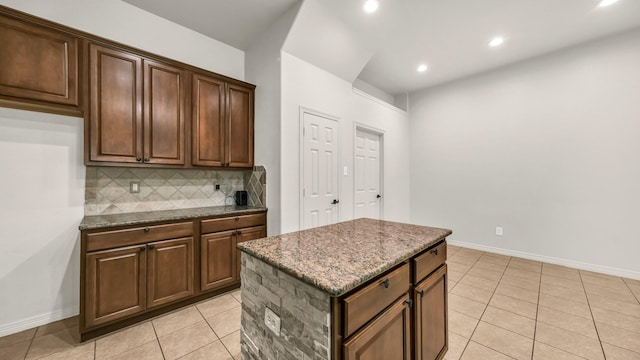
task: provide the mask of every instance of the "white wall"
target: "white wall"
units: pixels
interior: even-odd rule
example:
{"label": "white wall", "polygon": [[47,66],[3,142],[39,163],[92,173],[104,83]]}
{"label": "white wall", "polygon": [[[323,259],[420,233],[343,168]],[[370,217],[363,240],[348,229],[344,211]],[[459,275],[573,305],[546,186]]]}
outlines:
{"label": "white wall", "polygon": [[119,0],[11,0],[0,0],[0,4],[80,30],[192,65],[244,81],[244,52],[235,48],[174,23]]}
{"label": "white wall", "polygon": [[334,116],[339,117],[339,167],[348,166],[349,176],[339,176],[340,194],[340,221],[353,219],[353,150],[354,122],[358,122],[384,131],[384,214],[386,219],[405,222],[409,221],[409,134],[409,126],[408,117],[406,113],[354,93],[352,89],[353,84],[283,51],[281,55],[282,89],[281,165],[282,223],[281,229],[283,233],[299,230],[300,188],[300,106]]}
{"label": "white wall", "polygon": [[[453,228],[452,242],[463,242],[479,248],[486,248],[640,279],[640,244],[637,226],[640,210],[640,30],[555,53],[493,72],[414,94],[411,98],[411,222]],[[504,237],[495,236],[495,226],[504,226]]]}
{"label": "white wall", "polygon": [[0,276],[0,336],[78,314],[79,292],[79,235],[78,226],[83,216],[85,177],[85,168],[83,164],[83,120],[78,118],[0,108],[0,194]]}

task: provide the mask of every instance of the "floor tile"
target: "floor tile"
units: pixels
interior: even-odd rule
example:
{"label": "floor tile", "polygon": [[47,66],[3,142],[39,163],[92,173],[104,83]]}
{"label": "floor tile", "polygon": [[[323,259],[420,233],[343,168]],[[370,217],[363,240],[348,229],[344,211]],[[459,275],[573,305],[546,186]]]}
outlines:
{"label": "floor tile", "polygon": [[80,345],[79,332],[78,327],[74,328],[69,328],[53,333],[41,336],[33,339],[31,346],[27,354],[26,359],[36,359],[57,353],[69,350]]}
{"label": "floor tile", "polygon": [[458,256],[463,256],[476,259],[481,257],[484,253],[484,252],[477,250],[466,248],[462,248],[455,254]]}
{"label": "floor tile", "polygon": [[501,353],[517,359],[527,360],[531,359],[533,346],[533,339],[529,338],[523,336],[482,321],[478,325],[471,339],[471,340]]}
{"label": "floor tile", "polygon": [[459,282],[459,283],[473,286],[487,290],[494,291],[499,281],[498,279],[494,280],[487,279],[467,274]]}
{"label": "floor tile", "polygon": [[236,331],[231,334],[224,337],[221,340],[224,345],[229,352],[235,360],[240,360],[241,349],[240,344],[240,331]]}
{"label": "floor tile", "polygon": [[481,278],[490,280],[499,281],[502,276],[503,272],[502,271],[498,272],[494,271],[486,270],[478,268],[474,265],[467,273],[467,275],[472,275]]}
{"label": "floor tile", "polygon": [[35,336],[37,337],[42,336],[60,331],[69,328],[78,327],[79,323],[78,322],[78,316],[74,316],[69,318],[58,321],[38,327],[37,331]]}
{"label": "floor tile", "polygon": [[242,302],[241,297],[241,290],[239,289],[232,292],[231,293],[231,294],[237,301],[241,303]]}
{"label": "floor tile", "polygon": [[69,349],[56,353],[37,359],[39,360],[93,360],[95,352],[95,341],[91,341]]}
{"label": "floor tile", "polygon": [[517,287],[503,283],[500,283],[496,289],[495,293],[511,297],[536,304],[539,296],[538,291],[529,290]]}
{"label": "floor tile", "polygon": [[454,310],[477,319],[480,319],[485,308],[486,304],[478,302],[450,293],[448,299],[448,308]]}
{"label": "floor tile", "polygon": [[533,360],[584,360],[584,358],[564,351],[537,341],[536,341],[534,345]]}
{"label": "floor tile", "polygon": [[540,292],[546,294],[562,298],[569,300],[580,302],[587,303],[587,299],[584,290],[569,289],[561,286],[552,285],[547,283],[540,283]]}
{"label": "floor tile", "polygon": [[188,354],[219,339],[216,336],[205,321],[203,320],[188,327],[181,329],[159,338],[160,345],[165,358],[168,360],[175,359]]}
{"label": "floor tile", "polygon": [[454,310],[450,309],[448,313],[449,331],[468,339],[470,338],[477,325],[479,320],[461,313]]}
{"label": "floor tile", "polygon": [[233,360],[233,358],[219,339],[212,343],[205,346],[180,358],[180,360]]}
{"label": "floor tile", "polygon": [[240,330],[241,326],[241,306],[235,308],[213,316],[206,319],[206,320],[217,336],[220,338],[230,334],[235,331]]}
{"label": "floor tile", "polygon": [[581,276],[583,283],[587,283],[601,286],[614,289],[626,289],[626,285],[622,279],[618,277],[613,277],[605,278],[598,276],[594,276],[586,275],[582,274]]}
{"label": "floor tile", "polygon": [[511,258],[511,257],[503,255],[486,253],[479,258],[478,262],[490,263],[500,265],[506,267],[506,266],[509,262]]}
{"label": "floor tile", "polygon": [[477,258],[470,258],[462,256],[460,256],[457,254],[454,255],[447,258],[447,262],[448,264],[453,263],[464,265],[471,267],[472,266],[477,262]]}
{"label": "floor tile", "polygon": [[591,294],[603,296],[612,298],[616,300],[622,301],[629,302],[633,304],[640,304],[632,292],[627,288],[614,289],[605,287],[598,285],[586,283],[585,282],[584,287],[585,291],[588,295]]}
{"label": "floor tile", "polygon": [[582,282],[579,280],[571,280],[556,276],[548,274],[542,274],[541,283],[549,284],[570,289],[581,291],[584,289]]}
{"label": "floor tile", "polygon": [[494,294],[489,304],[490,305],[508,311],[527,317],[531,319],[535,319],[536,317],[537,306],[534,304],[525,301],[502,295],[498,294]]}
{"label": "floor tile", "polygon": [[596,322],[596,325],[600,339],[603,342],[614,345],[621,348],[635,352],[640,353],[640,333],[632,332],[606,324],[598,322]]}
{"label": "floor tile", "polygon": [[229,294],[224,294],[226,295],[219,296],[201,303],[196,306],[201,313],[204,318],[207,318],[239,306],[241,303]]}
{"label": "floor tile", "polygon": [[31,340],[27,340],[20,342],[16,343],[8,344],[0,348],[0,359],[5,360],[23,360],[31,343]]}
{"label": "floor tile", "polygon": [[483,315],[481,320],[504,329],[514,332],[532,339],[534,338],[535,326],[535,320],[492,306],[488,306]]}
{"label": "floor tile", "polygon": [[465,284],[467,283],[460,283],[451,293],[476,301],[484,303],[488,303],[494,292],[488,290]]}
{"label": "floor tile", "polygon": [[573,301],[566,299],[542,293],[541,292],[539,300],[539,305],[543,306],[568,313],[580,316],[587,319],[592,319],[591,311],[587,303]]}
{"label": "floor tile", "polygon": [[640,353],[633,352],[604,342],[602,344],[607,360],[640,360]]}
{"label": "floor tile", "polygon": [[96,341],[96,360],[101,360],[110,358],[140,346],[153,340],[156,340],[156,335],[151,322],[146,322],[109,335]]}
{"label": "floor tile", "polygon": [[481,258],[477,263],[473,265],[474,270],[475,269],[481,269],[483,270],[497,272],[502,274],[506,268],[506,265],[495,264],[493,263],[487,262],[483,262]]}
{"label": "floor tile", "polygon": [[639,342],[640,340],[640,319],[630,316],[614,311],[593,306],[591,310],[595,321],[633,332],[639,333]]}
{"label": "floor tile", "polygon": [[444,358],[446,360],[458,360],[462,354],[469,340],[455,333],[450,332],[448,333],[449,339],[449,347],[447,352]]}
{"label": "floor tile", "polygon": [[449,271],[453,271],[465,274],[470,268],[471,270],[471,265],[467,264],[461,264],[453,262],[447,262]]}
{"label": "floor tile", "polygon": [[541,264],[539,263],[533,263],[517,261],[513,260],[507,266],[511,268],[515,268],[519,269],[536,273],[540,273],[541,271]]}
{"label": "floor tile", "polygon": [[542,306],[538,307],[537,322],[543,322],[547,324],[555,326],[562,329],[572,331],[582,335],[590,337],[598,340],[598,335],[593,320],[570,314]]}
{"label": "floor tile", "polygon": [[578,356],[593,360],[604,360],[601,346],[599,341],[573,332],[540,322],[537,322],[535,340],[557,348]]}
{"label": "floor tile", "polygon": [[205,320],[195,306],[190,306],[190,307],[168,314],[153,320],[152,323],[157,337],[162,337],[174,331],[187,327],[203,320]]}
{"label": "floor tile", "polygon": [[508,360],[512,359],[512,358],[489,348],[479,344],[471,340],[467,346],[461,358],[461,359],[466,360]]}
{"label": "floor tile", "polygon": [[514,276],[519,277],[530,280],[539,281],[540,277],[540,273],[538,272],[533,272],[517,268],[511,267],[510,268],[509,265],[505,271],[504,275]]}
{"label": "floor tile", "polygon": [[509,285],[529,290],[539,292],[540,284],[539,280],[532,280],[526,279],[519,277],[507,275],[504,275],[499,282]]}
{"label": "floor tile", "polygon": [[33,338],[38,328],[33,328],[6,336],[0,338],[0,349],[7,346],[23,342],[29,340]]}
{"label": "floor tile", "polygon": [[453,281],[450,279],[448,279],[447,287],[449,292],[451,292],[456,285],[457,285],[457,281]]}
{"label": "floor tile", "polygon": [[598,307],[608,309],[638,318],[640,318],[640,305],[630,303],[613,299],[608,297],[604,297],[599,295],[589,294],[588,296],[591,307]]}
{"label": "floor tile", "polygon": [[126,360],[130,359],[141,360],[164,360],[163,354],[160,348],[158,341],[154,339],[153,341],[147,343],[140,346],[124,352],[108,360]]}
{"label": "floor tile", "polygon": [[[448,270],[447,272],[448,278],[452,280],[457,282],[463,278],[465,274],[464,272],[460,272]],[[448,265],[449,267],[449,264]]]}
{"label": "floor tile", "polygon": [[542,273],[542,274],[551,275],[557,277],[563,278],[568,280],[579,281],[581,282],[581,278],[579,273],[577,270],[573,271],[566,270],[558,268],[554,268],[550,269],[546,267],[543,266]]}

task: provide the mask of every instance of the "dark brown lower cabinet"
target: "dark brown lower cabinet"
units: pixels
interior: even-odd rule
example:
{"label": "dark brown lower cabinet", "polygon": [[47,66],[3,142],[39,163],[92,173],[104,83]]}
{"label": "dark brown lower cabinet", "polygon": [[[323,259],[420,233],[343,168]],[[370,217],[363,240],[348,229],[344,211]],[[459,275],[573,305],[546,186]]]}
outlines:
{"label": "dark brown lower cabinet", "polygon": [[201,236],[201,290],[203,291],[215,289],[229,284],[235,282],[235,267],[234,258],[235,244],[234,239],[235,235],[235,231],[224,231]]}
{"label": "dark brown lower cabinet", "polygon": [[86,298],[85,323],[88,328],[142,312],[145,308],[146,290],[146,246],[143,245],[86,253]]}
{"label": "dark brown lower cabinet", "polygon": [[194,272],[194,237],[189,237],[156,242],[149,244],[147,255],[147,307],[151,308],[157,306],[192,296],[194,293],[193,278]]}
{"label": "dark brown lower cabinet", "polygon": [[430,360],[441,359],[446,352],[448,347],[447,318],[447,266],[445,264],[415,287],[415,322],[416,360]]}
{"label": "dark brown lower cabinet", "polygon": [[236,244],[243,242],[262,238],[267,236],[266,233],[266,226],[262,225],[248,228],[239,229],[237,235],[236,239],[236,243],[234,246],[236,262],[235,267],[235,272],[234,276],[237,281],[240,281],[241,259],[241,251],[237,250]]}
{"label": "dark brown lower cabinet", "polygon": [[343,360],[407,360],[411,359],[411,313],[409,297],[408,294],[399,299],[384,312],[354,335],[343,346]]}

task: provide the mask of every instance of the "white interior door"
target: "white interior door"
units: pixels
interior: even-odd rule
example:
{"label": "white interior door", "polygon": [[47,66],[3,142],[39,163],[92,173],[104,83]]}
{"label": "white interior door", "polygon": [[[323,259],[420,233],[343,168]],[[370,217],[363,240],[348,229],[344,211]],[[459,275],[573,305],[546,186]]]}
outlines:
{"label": "white interior door", "polygon": [[355,187],[354,202],[355,200],[354,212],[355,218],[361,218],[363,217],[377,219],[381,219],[381,203],[382,199],[381,188],[381,163],[380,159],[381,149],[381,135],[357,128],[354,143],[354,177]]}
{"label": "white interior door", "polygon": [[311,113],[303,112],[303,180],[302,228],[306,229],[331,224],[338,222],[339,199],[338,194],[338,121]]}

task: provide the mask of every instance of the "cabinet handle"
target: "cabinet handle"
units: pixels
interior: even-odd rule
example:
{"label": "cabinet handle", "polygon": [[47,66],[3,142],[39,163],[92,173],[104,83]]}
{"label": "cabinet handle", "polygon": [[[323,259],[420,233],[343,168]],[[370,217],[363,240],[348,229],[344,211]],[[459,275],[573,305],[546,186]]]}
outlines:
{"label": "cabinet handle", "polygon": [[431,254],[433,254],[435,256],[439,255],[438,254],[438,249],[433,249],[432,251],[431,249]]}
{"label": "cabinet handle", "polygon": [[140,246],[139,250],[141,251],[145,251],[146,250],[146,246]]}
{"label": "cabinet handle", "polygon": [[386,279],[381,283],[385,289],[388,288],[389,288],[390,284],[390,280],[388,278]]}
{"label": "cabinet handle", "polygon": [[416,292],[420,295],[421,298],[424,297],[424,292],[425,294],[424,290],[421,290]]}
{"label": "cabinet handle", "polygon": [[148,227],[146,227],[142,230],[146,233],[148,233],[150,230],[150,228]]}
{"label": "cabinet handle", "polygon": [[142,158],[138,157],[136,157],[136,161],[139,162],[143,161],[142,160]]}
{"label": "cabinet handle", "polygon": [[242,231],[238,230],[237,233],[237,235],[241,235],[242,233]]}
{"label": "cabinet handle", "polygon": [[152,244],[150,244],[146,246],[151,250],[152,250],[156,247]]}
{"label": "cabinet handle", "polygon": [[144,162],[146,163],[150,162],[150,158],[144,158]]}
{"label": "cabinet handle", "polygon": [[239,217],[235,217],[235,221],[239,221]]}
{"label": "cabinet handle", "polygon": [[412,308],[413,306],[413,301],[414,300],[410,299],[406,301],[405,300],[405,304],[407,304],[409,308]]}

